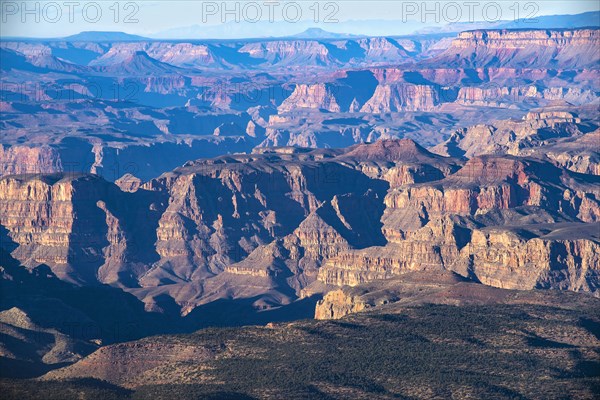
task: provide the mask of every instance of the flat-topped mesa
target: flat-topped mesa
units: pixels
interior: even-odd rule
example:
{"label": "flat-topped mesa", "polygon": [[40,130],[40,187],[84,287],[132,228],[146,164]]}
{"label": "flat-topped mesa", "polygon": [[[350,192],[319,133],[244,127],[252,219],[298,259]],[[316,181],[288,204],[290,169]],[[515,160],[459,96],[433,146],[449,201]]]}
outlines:
{"label": "flat-topped mesa", "polygon": [[483,46],[491,48],[508,49],[523,49],[533,45],[553,47],[560,47],[570,45],[594,45],[600,43],[600,30],[594,29],[554,30],[518,29],[520,30],[480,30],[468,31],[459,33],[458,37],[452,42],[452,47],[463,48],[475,46]]}
{"label": "flat-topped mesa", "polygon": [[509,181],[513,181],[521,185],[527,183],[533,179],[548,179],[550,181],[558,181],[562,171],[551,165],[535,160],[530,160],[507,156],[484,155],[472,158],[458,171],[452,177],[448,178],[447,183],[459,185],[478,185],[482,184],[487,185]]}
{"label": "flat-topped mesa", "polygon": [[439,181],[414,185],[409,187],[395,189],[386,195],[385,204],[390,209],[412,208],[425,216],[433,214],[438,215],[445,213],[464,215],[477,215],[496,209],[507,209],[522,206],[534,206],[557,212],[563,212],[587,222],[593,222],[600,218],[599,208],[600,191],[594,182],[577,181],[576,177],[548,162],[532,159],[517,158],[510,156],[480,156],[470,160],[456,173]]}
{"label": "flat-topped mesa", "polygon": [[369,113],[377,113],[407,111],[429,111],[433,110],[442,103],[443,98],[440,93],[441,88],[429,85],[399,84],[381,84],[377,86],[373,95],[362,107],[359,111]]}
{"label": "flat-topped mesa", "polygon": [[100,57],[92,61],[89,65],[96,66],[105,66],[122,62],[130,58],[135,54],[142,51],[148,54],[148,56],[161,62],[176,66],[194,66],[198,67],[213,64],[215,60],[206,45],[187,43],[144,42],[129,42],[127,43],[114,43],[107,52]]}
{"label": "flat-topped mesa", "polygon": [[398,140],[379,140],[373,143],[353,146],[346,152],[337,157],[337,160],[353,165],[371,178],[385,180],[393,187],[420,182],[438,180],[455,172],[459,169],[461,164],[460,160],[441,156],[431,153],[411,139],[402,139]]}
{"label": "flat-topped mesa", "polygon": [[[465,105],[488,106],[507,108],[517,108],[515,103],[525,100],[529,100],[538,101],[542,100],[549,101],[558,101],[563,100],[574,105],[583,105],[592,103],[598,99],[598,95],[597,91],[591,88],[571,87],[565,86],[541,88],[535,85],[523,85],[513,86],[514,82],[507,81],[501,85],[494,85],[489,87],[469,86],[459,88],[457,96],[456,103]],[[573,117],[565,117],[564,121],[575,122],[579,123],[580,119]],[[541,120],[541,116],[536,116],[534,112],[530,118],[524,117],[525,121],[535,119]],[[563,120],[560,118],[549,116],[553,119]],[[513,68],[513,75],[518,72]]]}
{"label": "flat-topped mesa", "polygon": [[355,158],[361,161],[379,161],[402,162],[410,163],[411,162],[420,162],[429,158],[441,158],[431,153],[411,139],[402,139],[398,140],[379,140],[373,143],[367,144],[360,144],[352,147],[351,150],[344,154],[344,158]]}
{"label": "flat-topped mesa", "polygon": [[449,48],[437,57],[426,61],[427,64],[438,65],[445,62],[447,66],[458,67],[510,67],[527,69],[538,68],[547,69],[550,64],[553,68],[570,69],[597,68],[600,57],[596,49],[600,46],[600,29],[575,29],[571,30],[483,30],[463,32],[454,40]]}
{"label": "flat-topped mesa", "polygon": [[275,64],[298,64],[303,65],[299,61],[304,62],[304,65],[326,65],[329,61],[330,53],[326,45],[315,40],[294,40],[290,41],[282,40],[276,41],[247,43],[238,51],[241,53],[247,53],[250,57],[268,60]]}
{"label": "flat-topped mesa", "polygon": [[300,84],[296,86],[293,92],[277,109],[281,112],[286,112],[293,111],[297,109],[314,109],[318,110],[322,109],[332,112],[338,112],[342,111],[337,99],[336,98],[336,89],[330,85],[322,83],[318,84]]}
{"label": "flat-topped mesa", "polygon": [[525,120],[544,120],[559,121],[575,123],[580,123],[582,120],[572,113],[564,111],[547,111],[535,112],[531,111],[526,114],[523,118]]}

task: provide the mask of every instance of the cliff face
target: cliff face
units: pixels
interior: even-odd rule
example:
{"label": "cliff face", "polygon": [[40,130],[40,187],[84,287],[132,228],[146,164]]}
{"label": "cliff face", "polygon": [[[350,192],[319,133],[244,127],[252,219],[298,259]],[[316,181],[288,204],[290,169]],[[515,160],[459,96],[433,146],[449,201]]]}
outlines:
{"label": "cliff face", "polygon": [[407,111],[430,111],[436,106],[440,104],[438,89],[432,86],[422,85],[379,85],[376,89],[371,99],[361,108],[361,112],[376,113]]}
{"label": "cliff face", "polygon": [[562,47],[570,45],[575,46],[581,46],[592,45],[596,43],[600,40],[600,33],[594,29],[580,29],[576,30],[484,30],[463,32],[459,33],[457,38],[452,43],[452,47],[462,48],[466,48],[474,46],[503,49],[523,49],[531,46]]}
{"label": "cliff face", "polygon": [[186,281],[217,274],[227,266],[243,259],[260,244],[267,243],[290,232],[293,227],[298,225],[303,217],[318,206],[318,196],[310,190],[315,183],[311,171],[299,166],[291,166],[289,171],[257,164],[257,169],[234,165],[220,165],[201,164],[187,167],[177,174],[168,175],[151,182],[147,187],[151,190],[167,190],[170,200],[158,223],[156,248],[161,260],[143,280],[144,284],[157,284],[167,273],[172,281]]}
{"label": "cliff face", "polygon": [[62,167],[60,157],[57,150],[48,146],[38,147],[10,146],[0,145],[0,176],[20,174],[49,173],[62,171]]}
{"label": "cliff face", "polygon": [[[110,196],[110,186],[101,179],[86,176],[70,178],[59,175],[43,176],[26,175],[21,177],[11,177],[0,180],[0,196],[2,208],[2,224],[9,232],[10,239],[17,245],[14,255],[26,265],[33,267],[43,263],[49,265],[57,276],[63,279],[90,283],[96,281],[96,272],[103,262],[102,248],[108,245],[106,234],[107,228],[102,211],[96,206],[97,202]],[[78,264],[76,270],[70,267],[74,264]]]}
{"label": "cliff face", "polygon": [[[594,291],[600,277],[599,242],[579,237],[574,229],[562,228],[567,230],[570,235],[559,232],[529,239],[509,230],[483,231],[475,230],[470,244],[460,252],[464,259],[470,258],[464,265],[468,271],[476,276],[483,283],[494,287],[523,289],[536,288],[552,288],[577,291]],[[594,224],[589,227],[598,231],[600,224]],[[587,229],[583,225],[577,229]]]}
{"label": "cliff face", "polygon": [[206,45],[197,45],[189,43],[180,43],[139,42],[135,43],[116,43],[110,47],[108,51],[100,57],[92,61],[89,65],[98,66],[104,66],[123,62],[130,58],[132,54],[142,51],[146,53],[151,57],[162,62],[177,66],[207,66],[215,63],[215,59]]}
{"label": "cliff face", "polygon": [[[451,47],[438,57],[438,62],[443,60],[458,66],[476,65],[481,66],[489,65],[500,66],[543,67],[554,63],[557,67],[568,68],[580,68],[591,67],[598,64],[599,56],[593,49],[598,47],[600,43],[600,32],[596,29],[579,29],[571,30],[494,30],[462,32],[452,43]],[[584,59],[574,56],[577,52],[585,49],[591,57]]]}
{"label": "cliff face", "polygon": [[456,103],[466,105],[489,106],[508,108],[516,107],[516,103],[532,99],[553,101],[562,100],[572,104],[581,105],[588,104],[597,100],[598,96],[597,91],[590,89],[567,87],[553,87],[540,89],[536,86],[522,85],[515,87],[496,85],[490,87],[462,87],[458,91]]}
{"label": "cliff face", "polygon": [[263,59],[275,64],[286,65],[315,65],[326,65],[331,63],[334,59],[330,58],[328,48],[323,44],[317,41],[307,40],[294,40],[290,41],[271,41],[264,43],[249,43],[240,48],[239,53],[247,53],[250,57]]}
{"label": "cliff face", "polygon": [[313,109],[321,109],[333,112],[337,112],[341,111],[340,105],[337,102],[333,92],[335,89],[328,85],[324,84],[319,84],[311,85],[301,84],[296,86],[294,92],[279,106],[278,110],[282,112],[292,111],[298,109],[306,108]]}
{"label": "cliff face", "polygon": [[[543,156],[544,150],[565,138],[573,139],[587,137],[584,141],[592,141],[594,137],[585,132],[590,129],[581,124],[582,120],[570,112],[556,110],[543,112],[529,112],[520,120],[496,121],[491,124],[484,124],[473,126],[454,132],[447,141],[436,146],[432,150],[438,154],[469,157],[490,154],[535,155]],[[595,148],[589,151],[594,152]],[[563,161],[562,165],[566,166]]]}
{"label": "cliff face", "polygon": [[[450,270],[490,286],[524,290],[536,288],[559,288],[567,290],[596,292],[600,273],[598,266],[598,239],[589,233],[599,230],[598,224],[550,225],[546,227],[551,233],[546,235],[529,231],[521,232],[499,228],[493,233],[476,229],[466,230],[459,227],[430,223],[416,232],[411,232],[402,239],[397,238],[385,247],[344,252],[327,260],[319,271],[318,280],[328,285],[341,286],[355,286],[379,279],[386,279],[416,271],[426,271],[433,276],[443,270]],[[561,231],[573,233],[574,237],[560,236]],[[440,229],[447,232],[436,237],[435,231]],[[576,235],[578,230],[588,231],[587,235]],[[468,241],[465,246],[465,236]]]}
{"label": "cliff face", "polygon": [[[457,172],[441,180],[427,183],[400,186],[390,190],[384,201],[386,206],[382,230],[388,243],[385,247],[343,252],[326,260],[318,275],[319,281],[331,285],[358,285],[376,279],[384,279],[411,271],[448,269],[492,286],[507,288],[528,289],[539,287],[567,287],[571,290],[594,291],[599,275],[597,255],[598,247],[599,194],[596,183],[575,182],[570,174],[561,175],[561,171],[547,163],[506,157],[481,157],[470,160]],[[538,227],[533,222],[546,224]]]}
{"label": "cliff face", "polygon": [[342,149],[264,149],[249,155],[234,155],[192,162],[145,184],[130,175],[112,184],[96,176],[67,174],[11,176],[0,179],[2,225],[6,231],[5,249],[30,268],[46,263],[59,278],[80,284],[107,283],[124,288],[145,302],[146,310],[179,309],[184,316],[200,305],[223,298],[256,298],[254,306],[269,308],[340,285],[356,285],[413,271],[451,271],[493,286],[524,289],[542,287],[595,292],[598,286],[598,238],[594,231],[600,218],[600,193],[592,175],[580,176],[541,160],[508,156],[483,156],[464,161],[434,155],[410,140],[384,141]]}
{"label": "cliff face", "polygon": [[[148,251],[151,242],[154,213],[147,205],[153,200],[143,193],[124,193],[116,186],[95,175],[69,174],[59,173],[52,175],[22,175],[6,177],[0,180],[2,217],[0,222],[7,232],[6,245],[16,259],[28,267],[35,267],[45,263],[61,279],[78,284],[117,283],[127,286],[133,284],[138,275],[145,271],[153,253]],[[154,198],[160,202],[160,195]]]}
{"label": "cliff face", "polygon": [[[376,218],[372,228],[367,225],[373,216],[365,214],[364,209],[383,211],[380,200],[388,187],[384,181],[374,180],[338,162],[323,160],[319,153],[290,153],[258,154],[195,162],[143,185],[134,176],[124,177],[115,186],[95,176],[59,174],[48,176],[13,176],[2,179],[2,221],[13,256],[30,267],[47,263],[60,278],[81,284],[100,282],[129,287],[137,294],[136,286],[147,288],[138,295],[147,300],[149,310],[157,307],[154,297],[172,289],[172,296],[189,310],[198,304],[229,294],[237,297],[253,293],[260,295],[274,288],[298,291],[314,280],[321,260],[336,253],[335,249],[369,245],[378,239]],[[263,269],[242,263],[259,247],[282,239],[282,247],[274,246],[259,249],[256,258],[274,252]],[[248,275],[259,279],[254,288],[240,292],[235,280]],[[225,285],[232,288],[215,294],[208,293],[210,285]],[[278,260],[285,260],[291,255],[290,265]]]}

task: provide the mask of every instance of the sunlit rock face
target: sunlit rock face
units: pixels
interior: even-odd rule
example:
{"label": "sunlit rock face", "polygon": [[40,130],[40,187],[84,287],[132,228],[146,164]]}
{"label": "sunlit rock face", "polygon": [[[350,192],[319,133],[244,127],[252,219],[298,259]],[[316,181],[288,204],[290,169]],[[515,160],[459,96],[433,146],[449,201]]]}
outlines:
{"label": "sunlit rock face", "polygon": [[[221,42],[143,40],[68,44],[62,41],[3,41],[0,45],[3,57],[2,142],[0,149],[0,234],[3,248],[28,269],[46,265],[61,279],[80,285],[111,284],[141,299],[146,310],[190,315],[198,307],[217,300],[250,299],[255,309],[270,309],[344,285],[357,285],[419,271],[449,271],[488,285],[513,289],[554,288],[597,293],[600,158],[598,154],[598,29],[494,30],[392,38],[351,37],[322,39],[285,38]],[[64,81],[73,83],[57,94]]]}
{"label": "sunlit rock face", "polygon": [[599,260],[598,223],[600,216],[598,176],[575,173],[543,159],[507,155],[477,156],[467,161],[433,154],[411,140],[387,140],[340,149],[263,148],[249,155],[234,155],[194,161],[143,184],[131,174],[113,184],[91,174],[11,175],[0,180],[4,249],[28,268],[46,264],[61,279],[81,285],[104,283],[123,288],[143,301],[147,310],[160,310],[167,295],[185,316],[198,306],[223,298],[255,298],[257,307],[273,307],[344,285],[354,286],[418,271],[434,274],[447,270],[490,286],[513,289],[550,288],[597,293]]}

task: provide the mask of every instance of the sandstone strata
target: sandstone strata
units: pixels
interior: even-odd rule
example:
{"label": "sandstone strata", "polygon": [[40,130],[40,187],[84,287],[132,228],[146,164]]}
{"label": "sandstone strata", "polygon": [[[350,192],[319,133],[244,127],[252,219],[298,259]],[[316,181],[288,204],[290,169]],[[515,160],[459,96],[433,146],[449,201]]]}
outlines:
{"label": "sandstone strata", "polygon": [[413,271],[451,271],[496,287],[525,289],[540,287],[596,292],[598,285],[598,239],[595,230],[600,219],[599,190],[594,175],[578,175],[540,159],[509,156],[483,156],[464,161],[434,155],[410,140],[386,141],[344,149],[263,149],[248,155],[236,155],[196,161],[142,184],[129,175],[113,184],[93,175],[13,175],[0,180],[2,223],[6,233],[5,249],[29,268],[46,263],[59,278],[79,284],[105,283],[121,287],[143,300],[147,310],[165,310],[165,295],[186,315],[200,305],[223,298],[255,298],[255,308],[269,308],[340,285],[356,285]]}

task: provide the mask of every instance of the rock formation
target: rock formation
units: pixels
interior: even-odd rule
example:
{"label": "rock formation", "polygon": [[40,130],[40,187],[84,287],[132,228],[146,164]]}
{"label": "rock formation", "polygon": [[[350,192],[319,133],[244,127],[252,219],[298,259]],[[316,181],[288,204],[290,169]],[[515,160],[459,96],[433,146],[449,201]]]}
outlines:
{"label": "rock formation", "polygon": [[[466,67],[475,65],[480,66],[492,65],[497,66],[524,67],[530,68],[547,66],[553,61],[558,68],[582,68],[598,66],[598,53],[593,50],[600,42],[600,32],[596,29],[580,29],[578,30],[479,30],[460,33],[452,43],[451,47],[439,56],[439,61],[443,60],[454,66]],[[585,51],[591,56],[584,59],[574,56],[574,48]]]}
{"label": "rock formation", "polygon": [[384,141],[337,150],[264,149],[248,155],[226,156],[193,162],[141,185],[134,177],[125,177],[113,184],[91,174],[13,175],[0,180],[2,220],[10,244],[6,250],[29,268],[46,263],[59,278],[81,285],[103,283],[121,287],[143,300],[148,310],[162,310],[165,296],[171,297],[184,316],[203,304],[223,298],[257,298],[255,307],[270,307],[321,292],[333,286],[355,285],[412,271],[451,271],[495,287],[526,289],[541,287],[598,293],[598,222],[600,218],[600,193],[595,175],[579,175],[539,159],[508,156],[479,156],[466,161],[434,155],[410,140]]}

